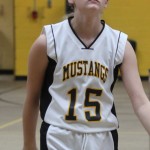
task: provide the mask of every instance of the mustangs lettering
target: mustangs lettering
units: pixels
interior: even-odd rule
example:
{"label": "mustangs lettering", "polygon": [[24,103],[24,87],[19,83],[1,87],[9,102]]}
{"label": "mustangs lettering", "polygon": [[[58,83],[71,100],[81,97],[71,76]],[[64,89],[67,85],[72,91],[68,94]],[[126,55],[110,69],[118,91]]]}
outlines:
{"label": "mustangs lettering", "polygon": [[80,61],[72,62],[64,66],[63,67],[63,81],[64,81],[73,77],[80,76],[94,76],[98,78],[104,82],[104,84],[107,78],[108,72],[108,68],[103,65],[102,65],[98,62],[90,61],[82,60]]}

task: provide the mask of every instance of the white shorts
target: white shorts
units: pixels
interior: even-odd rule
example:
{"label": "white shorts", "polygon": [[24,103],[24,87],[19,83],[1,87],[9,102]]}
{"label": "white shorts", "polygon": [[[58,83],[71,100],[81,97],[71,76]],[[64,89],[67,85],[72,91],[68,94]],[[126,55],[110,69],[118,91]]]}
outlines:
{"label": "white shorts", "polygon": [[108,132],[88,133],[80,133],[72,131],[65,129],[60,128],[52,125],[46,124],[48,123],[43,122],[41,126],[41,137],[40,142],[41,140],[40,146],[40,150],[118,150],[118,137],[117,130],[112,131]]}

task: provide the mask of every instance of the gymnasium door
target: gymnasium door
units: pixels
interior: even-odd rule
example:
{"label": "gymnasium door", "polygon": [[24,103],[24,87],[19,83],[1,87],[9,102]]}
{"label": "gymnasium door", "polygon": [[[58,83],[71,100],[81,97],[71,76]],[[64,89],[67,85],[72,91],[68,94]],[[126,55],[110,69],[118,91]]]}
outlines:
{"label": "gymnasium door", "polygon": [[13,22],[14,17],[13,4],[13,0],[0,0],[0,74],[9,74],[14,72],[14,58],[15,54],[14,45],[14,20]]}

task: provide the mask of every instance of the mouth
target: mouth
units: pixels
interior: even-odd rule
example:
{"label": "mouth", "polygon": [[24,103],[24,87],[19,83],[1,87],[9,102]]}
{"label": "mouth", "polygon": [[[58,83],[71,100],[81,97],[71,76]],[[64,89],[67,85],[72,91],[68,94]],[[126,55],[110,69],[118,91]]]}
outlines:
{"label": "mouth", "polygon": [[94,3],[99,3],[99,0],[89,0],[89,2]]}
{"label": "mouth", "polygon": [[88,1],[95,2],[99,2],[99,0],[90,0]]}

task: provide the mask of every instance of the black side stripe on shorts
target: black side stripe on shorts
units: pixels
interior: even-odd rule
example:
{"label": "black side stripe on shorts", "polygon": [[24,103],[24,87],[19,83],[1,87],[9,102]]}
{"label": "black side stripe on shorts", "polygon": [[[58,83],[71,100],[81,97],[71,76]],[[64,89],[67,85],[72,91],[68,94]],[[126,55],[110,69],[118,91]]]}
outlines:
{"label": "black side stripe on shorts", "polygon": [[118,134],[117,130],[115,130],[111,131],[111,132],[114,143],[114,150],[118,150]]}
{"label": "black side stripe on shorts", "polygon": [[48,150],[46,139],[47,132],[50,125],[44,122],[42,122],[40,132],[40,150]]}

